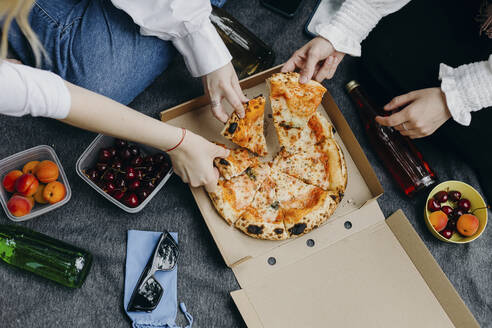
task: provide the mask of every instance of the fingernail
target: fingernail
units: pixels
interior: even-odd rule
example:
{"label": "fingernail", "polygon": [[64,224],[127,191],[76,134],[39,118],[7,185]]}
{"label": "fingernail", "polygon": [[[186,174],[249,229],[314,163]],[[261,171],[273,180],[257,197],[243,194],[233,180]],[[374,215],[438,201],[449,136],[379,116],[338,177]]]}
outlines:
{"label": "fingernail", "polygon": [[302,75],[299,81],[302,85],[303,84],[307,82],[307,78],[303,76]]}

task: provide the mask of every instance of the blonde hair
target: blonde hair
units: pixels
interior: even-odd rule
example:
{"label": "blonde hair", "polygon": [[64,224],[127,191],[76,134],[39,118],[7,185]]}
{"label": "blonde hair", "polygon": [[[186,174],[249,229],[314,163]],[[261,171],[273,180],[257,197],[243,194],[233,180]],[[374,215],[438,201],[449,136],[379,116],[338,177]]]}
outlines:
{"label": "blonde hair", "polygon": [[15,20],[31,47],[35,58],[36,66],[40,65],[42,57],[47,55],[38,38],[30,26],[28,19],[30,11],[34,3],[34,0],[0,0],[0,19],[4,19],[3,26],[1,26],[2,34],[0,44],[0,60],[5,59],[7,55],[8,47],[8,33],[12,22]]}

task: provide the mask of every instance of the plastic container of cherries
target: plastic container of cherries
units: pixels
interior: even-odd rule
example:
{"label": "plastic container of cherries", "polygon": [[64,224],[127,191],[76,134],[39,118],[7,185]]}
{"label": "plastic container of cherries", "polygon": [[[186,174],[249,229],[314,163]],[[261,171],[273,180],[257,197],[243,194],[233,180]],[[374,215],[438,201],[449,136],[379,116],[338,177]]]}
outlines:
{"label": "plastic container of cherries", "polygon": [[77,174],[101,195],[123,210],[129,213],[136,213],[142,210],[165,184],[172,174],[171,162],[167,154],[154,148],[103,135],[98,135],[81,155],[78,160],[76,166]]}

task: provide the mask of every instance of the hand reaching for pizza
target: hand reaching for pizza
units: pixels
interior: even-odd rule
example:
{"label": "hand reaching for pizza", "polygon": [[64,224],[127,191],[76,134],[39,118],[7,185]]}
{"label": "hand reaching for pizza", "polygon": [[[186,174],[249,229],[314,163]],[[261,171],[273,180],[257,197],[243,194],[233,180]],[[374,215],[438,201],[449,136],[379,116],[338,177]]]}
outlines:
{"label": "hand reaching for pizza", "polygon": [[226,158],[229,154],[229,150],[208,141],[202,137],[191,132],[187,131],[183,141],[179,147],[169,152],[168,153],[172,162],[174,172],[180,176],[185,183],[189,183],[193,187],[205,186],[206,190],[210,192],[215,191],[219,175],[217,168],[214,167],[213,162],[214,158]]}
{"label": "hand reaching for pizza", "polygon": [[300,83],[305,83],[312,79],[320,82],[326,79],[331,79],[336,71],[338,65],[344,57],[344,53],[336,51],[330,41],[327,40],[322,37],[316,37],[295,52],[290,59],[286,62],[282,68],[281,72],[290,72],[299,69],[301,74]]}
{"label": "hand reaching for pizza", "polygon": [[231,63],[229,62],[228,64],[221,68],[202,77],[202,81],[204,86],[205,92],[208,96],[211,104],[211,109],[215,117],[222,122],[224,123],[228,120],[228,115],[221,103],[224,97],[234,109],[240,118],[244,118],[244,109],[242,104],[248,101],[242,92],[237,76]]}
{"label": "hand reaching for pizza", "polygon": [[395,129],[399,130],[401,134],[412,138],[421,138],[432,134],[451,117],[445,98],[444,94],[440,88],[428,88],[415,91],[393,98],[384,108],[387,112],[406,105],[403,109],[396,113],[386,117],[379,116],[375,119],[381,125],[394,127]]}

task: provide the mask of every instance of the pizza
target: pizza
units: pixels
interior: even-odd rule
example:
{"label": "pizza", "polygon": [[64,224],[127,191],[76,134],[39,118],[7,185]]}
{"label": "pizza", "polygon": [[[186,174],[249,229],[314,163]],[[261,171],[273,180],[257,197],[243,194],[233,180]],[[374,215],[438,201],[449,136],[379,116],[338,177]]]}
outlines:
{"label": "pizza", "polygon": [[216,159],[215,163],[220,173],[217,191],[209,194],[216,209],[226,222],[251,237],[269,240],[283,240],[300,236],[311,231],[326,222],[335,211],[343,196],[347,185],[347,169],[343,152],[334,137],[336,132],[330,122],[317,110],[326,89],[314,80],[300,85],[298,73],[279,73],[272,76],[268,81],[273,121],[281,148],[271,162],[261,162],[261,158],[251,155],[246,149],[262,156],[267,153],[263,129],[265,99],[261,96],[253,99],[248,104],[246,117],[242,120],[232,117],[221,134],[244,148],[232,150],[230,155],[225,159]]}
{"label": "pizza", "polygon": [[230,153],[228,157],[224,158],[217,158],[214,160],[214,164],[217,168],[221,176],[228,180],[243,173],[247,168],[255,166],[259,163],[257,158],[249,153],[248,150],[241,148],[235,149],[230,149]]}
{"label": "pizza", "polygon": [[250,205],[253,200],[257,190],[261,187],[263,180],[270,174],[270,165],[262,163],[254,167],[250,167],[242,174],[229,180],[223,178],[219,178],[218,185],[215,191],[208,193],[215,207],[228,224],[233,225],[248,205]]}
{"label": "pizza", "polygon": [[248,235],[253,237],[262,239],[279,240],[287,239],[289,236],[286,231],[284,224],[281,208],[276,196],[276,183],[271,177],[267,177],[257,192],[252,203],[245,210],[235,224],[236,227]]}
{"label": "pizza", "polygon": [[297,236],[308,232],[320,225],[329,218],[336,208],[339,201],[339,197],[337,193],[329,192],[315,186],[306,184],[300,180],[278,171],[274,171],[273,175],[276,182],[276,195],[283,213],[284,226],[291,236]]}
{"label": "pizza", "polygon": [[240,146],[245,148],[258,155],[263,156],[267,155],[267,146],[263,131],[264,129],[264,111],[266,102],[264,97],[261,95],[244,104],[245,110],[245,115],[242,119],[234,112],[229,119],[221,133],[225,137]]}
{"label": "pizza", "polygon": [[330,183],[330,177],[329,156],[321,152],[315,151],[300,151],[293,153],[286,151],[283,147],[274,160],[273,165],[274,169],[282,172],[303,181],[304,182],[318,187],[324,190],[328,190]]}
{"label": "pizza", "polygon": [[301,133],[305,130],[309,120],[315,113],[319,105],[326,90],[321,84],[315,81],[310,81],[304,84],[299,84],[299,73],[281,73],[275,74],[267,80],[267,84],[270,90],[270,100],[274,122],[280,145],[287,148],[296,143],[301,137]]}

